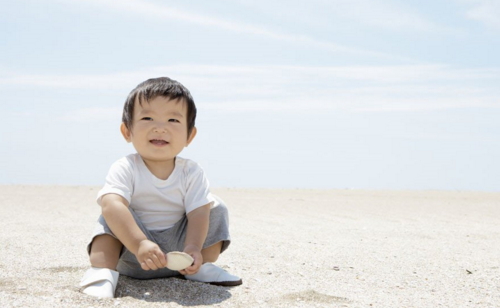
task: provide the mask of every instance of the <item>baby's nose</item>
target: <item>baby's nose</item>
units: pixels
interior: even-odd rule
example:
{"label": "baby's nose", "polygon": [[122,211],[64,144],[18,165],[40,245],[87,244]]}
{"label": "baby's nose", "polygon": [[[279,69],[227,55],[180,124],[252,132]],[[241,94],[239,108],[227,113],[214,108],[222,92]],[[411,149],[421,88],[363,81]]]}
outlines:
{"label": "baby's nose", "polygon": [[166,130],[166,126],[162,124],[158,124],[154,127],[154,131],[157,132],[165,132]]}

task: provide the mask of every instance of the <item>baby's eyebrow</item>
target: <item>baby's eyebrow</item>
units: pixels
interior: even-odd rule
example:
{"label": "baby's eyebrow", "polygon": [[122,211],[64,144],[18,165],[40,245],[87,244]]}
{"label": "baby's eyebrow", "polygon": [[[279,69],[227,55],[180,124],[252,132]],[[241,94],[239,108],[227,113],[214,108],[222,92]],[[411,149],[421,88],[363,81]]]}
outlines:
{"label": "baby's eyebrow", "polygon": [[169,111],[171,112],[167,112],[167,115],[179,117],[183,117],[185,116],[181,113],[177,111]]}
{"label": "baby's eyebrow", "polygon": [[[184,114],[178,111],[168,111],[163,115],[170,116],[179,117],[184,118]],[[144,108],[139,111],[140,116],[141,115],[147,114],[151,114],[155,113],[154,111],[146,108]]]}

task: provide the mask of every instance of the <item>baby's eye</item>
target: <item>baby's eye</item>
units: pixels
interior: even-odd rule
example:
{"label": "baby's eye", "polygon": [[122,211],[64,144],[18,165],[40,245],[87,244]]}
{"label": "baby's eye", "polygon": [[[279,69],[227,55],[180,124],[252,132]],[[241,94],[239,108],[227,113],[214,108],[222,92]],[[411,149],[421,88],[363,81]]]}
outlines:
{"label": "baby's eye", "polygon": [[169,119],[169,122],[180,123],[180,121],[176,119]]}
{"label": "baby's eye", "polygon": [[140,120],[150,121],[154,120],[150,117],[144,117]]}

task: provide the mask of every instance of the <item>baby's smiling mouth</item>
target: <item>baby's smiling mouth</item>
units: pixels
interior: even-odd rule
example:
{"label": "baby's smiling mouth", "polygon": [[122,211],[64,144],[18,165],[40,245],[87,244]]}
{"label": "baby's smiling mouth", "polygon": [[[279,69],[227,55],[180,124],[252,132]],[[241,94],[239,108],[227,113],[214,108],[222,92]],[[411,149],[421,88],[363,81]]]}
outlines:
{"label": "baby's smiling mouth", "polygon": [[151,143],[155,145],[165,145],[170,143],[164,140],[158,139],[153,139],[149,141],[151,142],[149,143]]}

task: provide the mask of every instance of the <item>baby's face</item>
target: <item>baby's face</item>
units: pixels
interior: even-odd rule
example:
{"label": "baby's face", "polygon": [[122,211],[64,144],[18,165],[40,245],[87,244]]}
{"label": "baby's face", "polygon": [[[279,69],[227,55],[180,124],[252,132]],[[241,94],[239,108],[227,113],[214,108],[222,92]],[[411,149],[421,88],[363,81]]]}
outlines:
{"label": "baby's face", "polygon": [[137,99],[134,106],[132,126],[130,130],[125,129],[124,136],[128,142],[131,142],[137,151],[145,161],[158,162],[166,161],[174,159],[190,142],[192,138],[188,138],[187,125],[187,105],[184,101],[174,100],[165,97],[159,96],[147,102],[143,102],[141,107]]}

